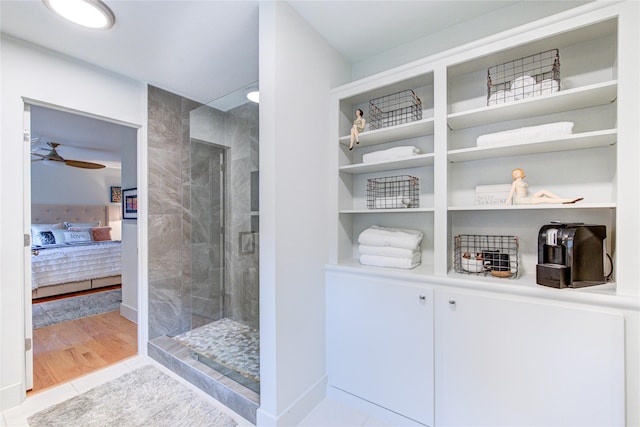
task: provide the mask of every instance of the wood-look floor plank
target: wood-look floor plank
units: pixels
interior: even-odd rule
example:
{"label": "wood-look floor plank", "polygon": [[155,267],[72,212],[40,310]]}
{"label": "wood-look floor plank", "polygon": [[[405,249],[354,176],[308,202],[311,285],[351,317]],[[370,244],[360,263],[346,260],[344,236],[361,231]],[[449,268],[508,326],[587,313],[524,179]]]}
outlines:
{"label": "wood-look floor plank", "polygon": [[28,395],[41,391],[45,389],[74,379],[110,365],[137,354],[137,325],[120,315],[117,311],[70,321],[35,329],[33,334],[34,380],[34,386]]}

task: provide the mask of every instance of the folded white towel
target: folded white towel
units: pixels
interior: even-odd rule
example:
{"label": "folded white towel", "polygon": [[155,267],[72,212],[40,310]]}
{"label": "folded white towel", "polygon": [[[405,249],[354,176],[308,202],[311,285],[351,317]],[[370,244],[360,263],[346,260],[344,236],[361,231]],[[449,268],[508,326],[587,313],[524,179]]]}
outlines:
{"label": "folded white towel", "polygon": [[533,77],[525,75],[517,78],[513,81],[511,87],[511,91],[514,95],[515,99],[518,100],[534,96],[534,92],[536,81]]}
{"label": "folded white towel", "polygon": [[374,201],[374,205],[376,209],[384,209],[403,208],[407,208],[411,206],[411,202],[409,198],[405,196],[400,195],[396,196],[377,197]]}
{"label": "folded white towel", "polygon": [[535,126],[525,127],[494,133],[482,135],[477,138],[477,146],[495,145],[507,143],[511,144],[521,142],[536,140],[543,140],[555,138],[572,134],[574,122],[557,122]]}
{"label": "folded white towel", "polygon": [[392,160],[412,157],[421,154],[421,150],[414,146],[400,146],[382,150],[380,150],[369,153],[363,155],[363,163],[379,162]]}
{"label": "folded white towel", "polygon": [[413,250],[417,250],[419,247],[423,237],[423,233],[418,230],[401,229],[372,226],[360,233],[358,240],[359,243],[364,245],[379,246],[389,246]]}
{"label": "folded white towel", "polygon": [[416,250],[386,246],[376,246],[364,245],[360,244],[358,248],[360,255],[367,255],[382,256],[394,258],[405,258],[410,259],[414,257],[419,250],[419,248]]}
{"label": "folded white towel", "polygon": [[381,267],[387,267],[407,269],[411,269],[417,267],[421,262],[421,255],[418,251],[413,258],[397,258],[381,256],[369,255],[361,255],[359,259],[361,264],[365,265]]}
{"label": "folded white towel", "polygon": [[514,94],[510,91],[500,90],[490,95],[488,102],[488,106],[501,104],[511,102],[515,100]]}
{"label": "folded white towel", "polygon": [[551,93],[558,92],[560,89],[558,81],[551,79],[546,79],[536,84],[534,88],[534,94],[535,96],[551,94]]}

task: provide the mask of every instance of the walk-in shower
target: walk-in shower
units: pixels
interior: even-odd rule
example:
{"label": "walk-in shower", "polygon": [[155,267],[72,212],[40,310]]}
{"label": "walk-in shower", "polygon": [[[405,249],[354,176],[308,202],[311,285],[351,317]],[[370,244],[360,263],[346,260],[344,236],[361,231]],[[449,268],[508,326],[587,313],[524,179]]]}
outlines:
{"label": "walk-in shower", "polygon": [[[237,94],[207,105],[201,105],[155,88],[149,88],[149,103],[149,287],[150,337],[149,354],[225,403],[247,399],[251,404],[255,415],[259,397],[259,204],[258,200],[259,158],[258,105]],[[180,206],[163,206],[154,196],[155,188],[167,191],[165,198],[174,197],[180,199]],[[177,146],[170,145],[172,136],[179,139]],[[243,416],[243,408],[231,407]],[[170,126],[180,127],[175,132]]]}
{"label": "walk-in shower", "polygon": [[191,240],[191,329],[175,337],[177,341],[189,348],[196,359],[259,393],[258,275],[258,202],[257,187],[258,159],[257,104],[246,103],[223,112],[210,105],[202,106],[190,113]]}

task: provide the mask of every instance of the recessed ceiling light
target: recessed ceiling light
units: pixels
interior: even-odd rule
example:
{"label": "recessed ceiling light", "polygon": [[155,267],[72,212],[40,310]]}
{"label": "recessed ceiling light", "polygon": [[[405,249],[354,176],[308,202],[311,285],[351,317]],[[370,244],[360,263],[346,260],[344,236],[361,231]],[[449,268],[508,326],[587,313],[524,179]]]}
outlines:
{"label": "recessed ceiling light", "polygon": [[108,6],[99,0],[42,0],[49,9],[60,16],[75,23],[89,28],[106,30],[112,27],[115,23],[115,16]]}
{"label": "recessed ceiling light", "polygon": [[247,93],[246,97],[251,101],[257,103],[259,103],[259,91],[252,91],[248,93]]}

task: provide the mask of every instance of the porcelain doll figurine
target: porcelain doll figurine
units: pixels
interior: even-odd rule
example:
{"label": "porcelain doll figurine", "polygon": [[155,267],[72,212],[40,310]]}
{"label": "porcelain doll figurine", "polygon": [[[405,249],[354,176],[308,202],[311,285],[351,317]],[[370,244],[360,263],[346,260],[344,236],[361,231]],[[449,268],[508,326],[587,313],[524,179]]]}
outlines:
{"label": "porcelain doll figurine", "polygon": [[512,171],[513,181],[509,195],[505,202],[505,205],[513,204],[518,205],[545,204],[571,204],[583,200],[583,197],[571,199],[562,198],[546,190],[537,191],[533,196],[528,196],[528,185],[524,180],[525,174],[522,168],[517,168]]}
{"label": "porcelain doll figurine", "polygon": [[355,109],[355,115],[356,117],[353,123],[350,134],[350,143],[349,150],[352,150],[354,145],[354,140],[359,145],[359,133],[364,131],[366,121],[363,116],[364,112],[360,109]]}

